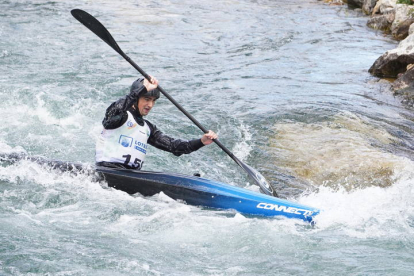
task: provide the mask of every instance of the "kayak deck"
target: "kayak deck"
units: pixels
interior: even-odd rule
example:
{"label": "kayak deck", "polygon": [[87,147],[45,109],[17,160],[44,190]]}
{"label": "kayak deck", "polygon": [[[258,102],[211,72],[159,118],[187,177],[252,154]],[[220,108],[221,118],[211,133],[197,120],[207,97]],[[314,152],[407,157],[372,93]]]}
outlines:
{"label": "kayak deck", "polygon": [[103,175],[109,186],[126,192],[130,194],[140,193],[144,196],[151,196],[161,192],[174,199],[184,201],[190,205],[201,206],[219,209],[234,209],[242,214],[268,217],[279,216],[300,219],[305,221],[312,222],[314,216],[318,214],[319,210],[314,208],[249,190],[195,176],[189,176],[178,174],[143,171],[133,171],[125,169],[115,169],[104,167],[96,167],[96,171]]}
{"label": "kayak deck", "polygon": [[96,176],[97,181],[105,180],[108,184],[108,186],[125,192],[129,194],[134,194],[138,193],[144,196],[152,196],[161,192],[175,200],[180,200],[194,206],[200,206],[217,209],[234,210],[242,214],[247,215],[270,217],[280,216],[298,219],[313,223],[313,218],[320,212],[318,209],[286,200],[223,183],[195,176],[191,176],[179,174],[147,171],[140,171],[117,168],[113,168],[98,166],[94,168],[75,163],[59,161],[53,161],[40,157],[30,157],[25,154],[4,154],[0,156],[0,160],[7,161],[16,162],[20,160],[29,160],[57,170],[91,174]]}

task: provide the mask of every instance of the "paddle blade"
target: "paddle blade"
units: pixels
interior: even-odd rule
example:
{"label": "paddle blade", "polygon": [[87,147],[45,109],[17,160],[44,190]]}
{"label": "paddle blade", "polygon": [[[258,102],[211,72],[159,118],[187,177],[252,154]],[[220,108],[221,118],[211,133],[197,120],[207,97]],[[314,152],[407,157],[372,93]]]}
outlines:
{"label": "paddle blade", "polygon": [[250,178],[258,184],[262,193],[272,196],[278,197],[278,195],[264,177],[255,169],[241,162],[241,166],[247,171]]}
{"label": "paddle blade", "polygon": [[72,9],[71,13],[75,19],[76,19],[85,26],[89,29],[104,41],[110,46],[117,52],[122,55],[124,55],[123,51],[120,48],[112,36],[106,28],[94,17],[88,13],[82,10],[78,9]]}

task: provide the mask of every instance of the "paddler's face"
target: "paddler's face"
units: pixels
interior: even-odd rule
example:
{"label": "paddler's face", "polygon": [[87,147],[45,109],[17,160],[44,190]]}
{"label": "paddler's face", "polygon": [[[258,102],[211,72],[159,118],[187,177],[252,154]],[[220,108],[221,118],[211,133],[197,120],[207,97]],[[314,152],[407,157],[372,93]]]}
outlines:
{"label": "paddler's face", "polygon": [[148,115],[153,106],[154,106],[157,99],[155,97],[149,96],[142,96],[144,97],[140,97],[138,101],[138,109],[141,115],[144,116]]}

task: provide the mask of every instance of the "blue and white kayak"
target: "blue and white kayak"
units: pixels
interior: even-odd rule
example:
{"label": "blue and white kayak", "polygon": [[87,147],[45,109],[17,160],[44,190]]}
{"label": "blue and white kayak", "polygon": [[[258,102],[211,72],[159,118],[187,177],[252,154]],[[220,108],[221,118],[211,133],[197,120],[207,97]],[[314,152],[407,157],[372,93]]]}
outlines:
{"label": "blue and white kayak", "polygon": [[96,171],[103,175],[109,186],[126,192],[130,194],[140,193],[144,196],[151,196],[162,192],[168,196],[176,200],[181,200],[190,205],[200,206],[217,209],[231,209],[245,215],[272,217],[279,216],[300,219],[308,222],[312,222],[314,217],[319,213],[318,209],[263,194],[245,189],[199,177],[170,173],[143,171],[136,171],[125,169],[116,169],[97,166]]}
{"label": "blue and white kayak", "polygon": [[152,196],[162,192],[173,199],[183,201],[190,205],[226,210],[234,210],[242,214],[252,216],[274,217],[279,216],[298,219],[308,222],[313,222],[314,217],[320,212],[318,209],[296,203],[231,185],[195,176],[191,176],[179,174],[147,171],[140,171],[117,168],[113,168],[98,166],[94,168],[75,163],[58,161],[53,161],[40,157],[31,157],[24,154],[0,154],[0,161],[7,161],[16,162],[20,160],[29,160],[59,170],[80,173],[92,174],[98,176],[97,181],[104,180],[108,183],[108,186],[125,192],[129,194],[134,194],[138,193],[144,196]]}

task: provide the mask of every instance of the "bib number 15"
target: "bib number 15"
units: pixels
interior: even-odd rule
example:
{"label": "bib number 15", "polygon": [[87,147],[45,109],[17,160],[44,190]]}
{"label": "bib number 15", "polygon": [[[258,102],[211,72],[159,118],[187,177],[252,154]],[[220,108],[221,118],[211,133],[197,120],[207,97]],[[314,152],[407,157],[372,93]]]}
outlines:
{"label": "bib number 15", "polygon": [[123,155],[122,157],[126,159],[124,163],[124,165],[126,165],[134,168],[135,169],[141,170],[139,169],[141,169],[144,162],[137,158],[136,157],[134,161],[131,165],[130,161],[131,163],[131,155],[127,154],[129,155]]}

